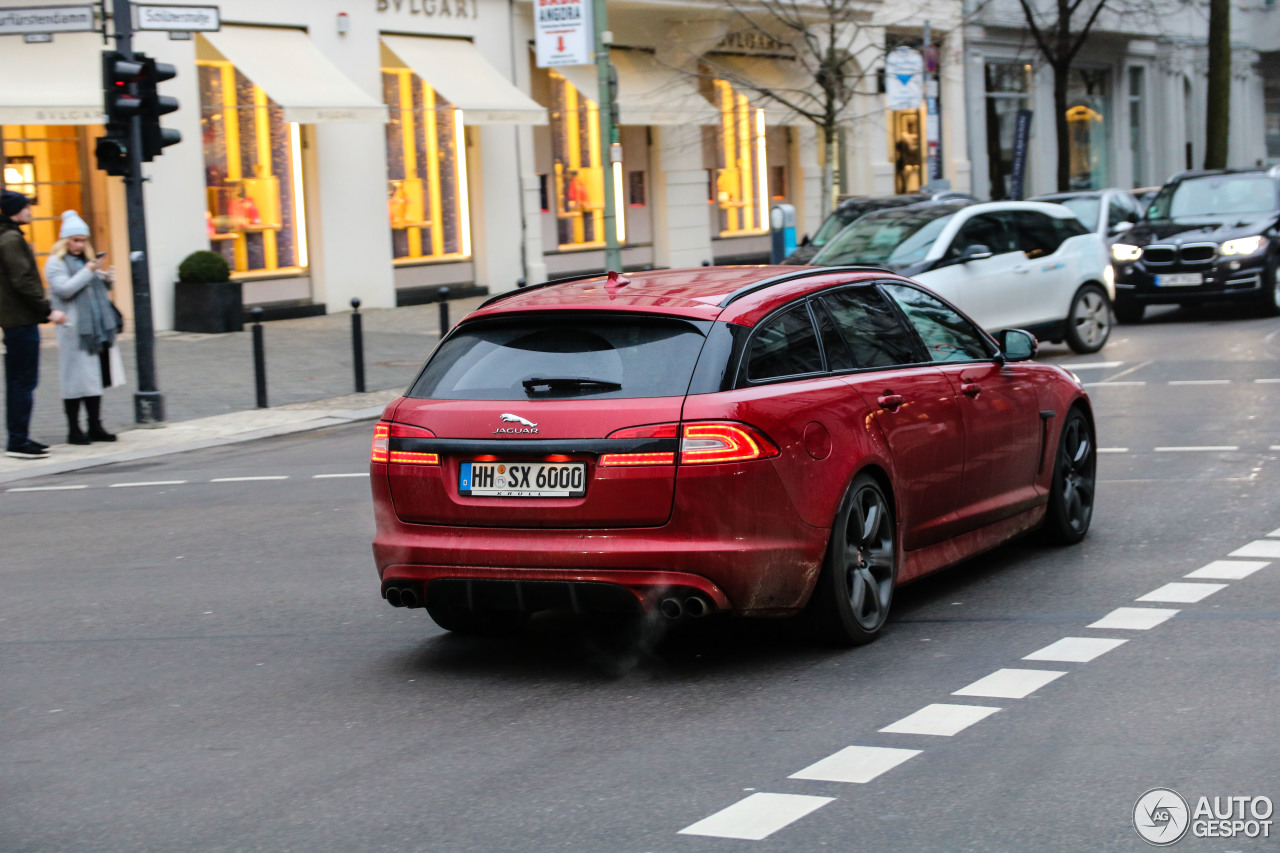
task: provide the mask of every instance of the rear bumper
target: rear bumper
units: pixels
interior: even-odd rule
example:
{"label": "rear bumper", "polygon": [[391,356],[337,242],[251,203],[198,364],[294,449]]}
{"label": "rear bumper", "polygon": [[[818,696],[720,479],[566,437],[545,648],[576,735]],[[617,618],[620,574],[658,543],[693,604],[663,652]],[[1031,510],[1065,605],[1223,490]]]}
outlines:
{"label": "rear bumper", "polygon": [[373,544],[375,562],[384,590],[392,581],[427,585],[439,579],[514,582],[601,583],[624,589],[642,606],[651,607],[659,592],[672,587],[698,591],[719,609],[755,616],[792,614],[805,605],[821,568],[829,531],[805,524],[780,487],[759,500],[740,501],[723,493],[724,480],[713,477],[683,481],[669,523],[658,527],[593,529],[504,528],[411,524],[396,518],[386,483],[375,467],[371,477],[377,530]]}

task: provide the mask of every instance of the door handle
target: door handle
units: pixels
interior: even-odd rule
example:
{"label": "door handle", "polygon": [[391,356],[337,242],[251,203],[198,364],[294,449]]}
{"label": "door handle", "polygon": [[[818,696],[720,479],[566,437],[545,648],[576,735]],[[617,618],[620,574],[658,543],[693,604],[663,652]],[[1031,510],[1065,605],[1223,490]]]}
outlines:
{"label": "door handle", "polygon": [[905,404],[904,398],[900,395],[892,394],[887,394],[879,397],[877,401],[881,408],[893,411]]}
{"label": "door handle", "polygon": [[1031,268],[1031,265],[1020,265],[1013,268],[1013,272],[1020,274],[1025,274],[1029,272]]}
{"label": "door handle", "polygon": [[982,390],[980,384],[971,382],[963,382],[962,379],[961,389],[962,393],[967,396],[972,397],[978,396]]}

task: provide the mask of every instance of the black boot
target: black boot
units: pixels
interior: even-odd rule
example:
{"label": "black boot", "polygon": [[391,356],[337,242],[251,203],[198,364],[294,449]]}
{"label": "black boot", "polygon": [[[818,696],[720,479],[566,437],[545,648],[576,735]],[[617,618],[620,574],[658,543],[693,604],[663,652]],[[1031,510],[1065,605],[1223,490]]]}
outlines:
{"label": "black boot", "polygon": [[80,428],[79,421],[80,398],[64,399],[64,408],[67,418],[69,427],[68,438],[68,443],[74,445],[90,445],[90,440]]}
{"label": "black boot", "polygon": [[100,412],[101,396],[84,397],[89,422],[88,439],[92,441],[105,442],[113,442],[117,440],[116,435],[107,432],[100,421]]}

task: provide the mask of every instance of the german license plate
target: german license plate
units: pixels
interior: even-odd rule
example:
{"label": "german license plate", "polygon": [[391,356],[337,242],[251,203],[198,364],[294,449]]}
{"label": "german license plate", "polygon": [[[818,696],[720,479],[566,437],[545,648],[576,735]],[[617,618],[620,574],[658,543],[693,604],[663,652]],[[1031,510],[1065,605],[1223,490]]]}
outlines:
{"label": "german license plate", "polygon": [[1203,275],[1200,273],[1179,273],[1177,274],[1164,274],[1156,275],[1155,280],[1156,286],[1197,286],[1203,284]]}
{"label": "german license plate", "polygon": [[580,497],[585,495],[586,464],[579,462],[552,463],[530,462],[463,462],[460,467],[459,494],[465,496],[525,497]]}

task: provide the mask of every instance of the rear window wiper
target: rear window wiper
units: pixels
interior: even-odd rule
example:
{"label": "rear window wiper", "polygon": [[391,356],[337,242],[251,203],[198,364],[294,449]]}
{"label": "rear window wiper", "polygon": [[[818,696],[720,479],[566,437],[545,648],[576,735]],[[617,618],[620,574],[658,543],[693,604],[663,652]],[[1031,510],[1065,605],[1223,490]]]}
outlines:
{"label": "rear window wiper", "polygon": [[623,387],[620,382],[582,377],[533,377],[522,381],[522,385],[527,393],[534,393],[536,389],[545,388],[550,391],[573,389],[596,388],[602,390],[619,390]]}

